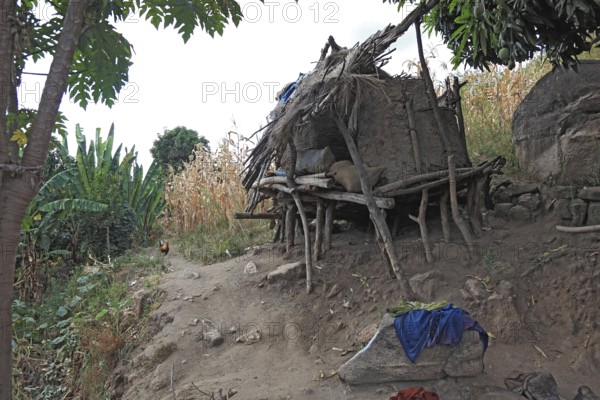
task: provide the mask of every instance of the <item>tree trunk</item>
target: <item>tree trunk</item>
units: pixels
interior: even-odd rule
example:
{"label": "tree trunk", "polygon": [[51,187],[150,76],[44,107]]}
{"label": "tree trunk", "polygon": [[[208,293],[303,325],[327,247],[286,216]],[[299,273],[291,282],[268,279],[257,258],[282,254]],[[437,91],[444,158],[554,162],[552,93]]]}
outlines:
{"label": "tree trunk", "polygon": [[[25,167],[25,171],[9,172],[6,169],[0,173],[0,206],[2,210],[0,214],[0,244],[1,248],[0,269],[0,341],[0,399],[12,399],[12,304],[16,251],[19,239],[22,220],[28,205],[37,192],[41,173],[46,159],[50,139],[63,94],[66,88],[66,83],[75,50],[81,34],[83,25],[83,17],[87,7],[88,0],[70,1],[56,50],[44,88],[38,111],[28,136],[28,141],[20,167]],[[10,69],[13,58],[10,50],[12,37],[8,17],[13,11],[14,1],[4,0],[0,6],[0,88],[7,88],[11,81]],[[2,92],[0,103],[0,122],[2,130],[0,141],[0,163],[9,163],[6,130],[7,93]]]}

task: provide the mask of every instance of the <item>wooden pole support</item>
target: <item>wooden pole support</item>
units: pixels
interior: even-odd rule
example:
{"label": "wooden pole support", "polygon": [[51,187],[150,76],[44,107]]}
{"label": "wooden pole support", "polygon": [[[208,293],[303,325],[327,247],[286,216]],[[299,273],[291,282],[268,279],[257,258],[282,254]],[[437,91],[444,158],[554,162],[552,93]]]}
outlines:
{"label": "wooden pole support", "polygon": [[285,223],[286,252],[286,254],[290,254],[291,250],[295,243],[295,224],[296,210],[295,205],[289,204],[286,214]]}
{"label": "wooden pole support", "polygon": [[[388,258],[390,267],[399,283],[402,291],[407,300],[412,300],[416,297],[405,277],[395,250],[390,232],[386,223],[382,217],[374,199],[371,186],[369,185],[365,168],[349,129],[340,117],[336,116],[336,122],[337,126],[343,136],[352,159],[356,167],[360,180],[363,193],[365,197],[370,214],[371,219],[376,227],[383,243],[382,246]],[[356,103],[352,113],[356,112],[357,105]],[[351,115],[350,120],[353,120]]]}
{"label": "wooden pole support", "polygon": [[441,197],[439,201],[440,211],[440,216],[444,241],[449,244],[450,238],[450,230],[448,218],[448,205],[449,191],[445,190]]}
{"label": "wooden pole support", "polygon": [[234,215],[234,219],[253,219],[251,220],[260,219],[266,219],[275,220],[280,218],[280,215],[277,213],[259,213],[239,212],[235,212]]}
{"label": "wooden pole support", "polygon": [[[427,262],[432,264],[433,258],[426,223],[426,214],[429,201],[429,190],[426,188],[422,190],[421,202],[420,204],[418,218],[408,215],[412,220],[418,223],[420,229],[421,237]],[[422,162],[420,152],[420,148],[417,135],[416,124],[414,118],[414,113],[412,103],[412,99],[409,99],[406,105],[409,126],[414,158],[416,169],[418,174],[422,174]]]}
{"label": "wooden pole support", "polygon": [[325,210],[325,223],[324,230],[323,247],[322,246],[323,252],[325,252],[332,248],[331,247],[332,239],[333,228],[334,212],[336,201],[327,201],[327,206]]}
{"label": "wooden pole support", "polygon": [[[312,291],[312,256],[310,238],[310,234],[307,217],[298,192],[295,188],[291,188],[277,184],[272,188],[288,194],[293,198],[301,220],[304,233],[305,245],[306,267],[306,290],[309,295]],[[294,226],[293,219],[290,225]]]}
{"label": "wooden pole support", "polygon": [[418,223],[424,248],[427,263],[431,263],[434,261],[429,238],[428,234],[428,230],[426,224],[426,214],[428,203],[428,189],[424,189],[422,192],[422,195],[420,204],[418,217],[415,217],[409,214],[409,218],[417,223]]}
{"label": "wooden pole support", "polygon": [[323,238],[324,224],[324,219],[325,209],[324,200],[319,198],[317,201],[316,224],[316,228],[314,248],[314,262],[320,260],[322,253]]}
{"label": "wooden pole support", "polygon": [[447,160],[448,162],[449,185],[451,209],[454,222],[458,227],[469,249],[471,258],[474,254],[473,241],[469,227],[461,217],[457,201],[457,187],[454,152],[450,145],[444,122],[438,106],[435,91],[424,54],[423,49],[420,27],[420,20],[415,21],[415,27],[419,56],[422,68],[422,76],[425,82],[426,89],[436,122],[441,140],[448,156]]}

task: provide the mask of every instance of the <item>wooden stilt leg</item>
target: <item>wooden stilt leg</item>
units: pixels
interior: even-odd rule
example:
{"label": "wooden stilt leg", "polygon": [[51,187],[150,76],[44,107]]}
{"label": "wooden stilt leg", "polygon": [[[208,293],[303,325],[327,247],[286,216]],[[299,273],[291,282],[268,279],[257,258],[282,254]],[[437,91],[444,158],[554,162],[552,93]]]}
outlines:
{"label": "wooden stilt leg", "polygon": [[439,201],[440,212],[440,216],[442,227],[443,236],[446,243],[449,243],[450,239],[450,229],[448,219],[448,206],[449,190],[445,190]]}
{"label": "wooden stilt leg", "polygon": [[428,236],[428,232],[426,224],[426,214],[428,203],[429,196],[427,188],[422,191],[421,203],[420,204],[418,217],[415,217],[409,214],[409,218],[419,224],[421,236],[424,248],[427,263],[433,263],[433,255],[431,249],[430,241]]}
{"label": "wooden stilt leg", "polygon": [[330,249],[331,249],[332,237],[333,227],[334,213],[335,205],[335,201],[328,201],[325,214],[324,239],[322,249],[324,253]]}
{"label": "wooden stilt leg", "polygon": [[324,200],[318,197],[317,201],[316,224],[316,230],[314,248],[314,262],[318,261],[321,257],[322,253],[323,238],[325,205],[324,204]]}
{"label": "wooden stilt leg", "polygon": [[471,256],[472,258],[474,254],[473,241],[470,229],[469,227],[462,218],[458,207],[457,196],[457,187],[456,180],[454,156],[450,155],[448,158],[449,176],[449,180],[450,200],[452,216],[455,223],[458,227],[468,247]]}
{"label": "wooden stilt leg", "polygon": [[286,229],[285,238],[286,236],[286,253],[289,254],[291,249],[294,245],[295,239],[295,232],[296,212],[296,208],[293,204],[289,204],[286,214],[286,219],[285,223]]}
{"label": "wooden stilt leg", "polygon": [[399,235],[400,228],[401,216],[399,212],[397,212],[394,217],[394,221],[392,231],[392,236],[394,236],[395,237]]}
{"label": "wooden stilt leg", "polygon": [[309,229],[308,221],[298,193],[295,191],[291,193],[293,197],[295,202],[301,219],[304,232],[305,245],[306,265],[306,291],[309,295],[312,291],[312,258]]}
{"label": "wooden stilt leg", "polygon": [[482,192],[486,177],[475,177],[469,186],[467,198],[467,208],[470,222],[476,237],[480,237],[484,231],[482,230],[483,218],[481,212],[481,202]]}

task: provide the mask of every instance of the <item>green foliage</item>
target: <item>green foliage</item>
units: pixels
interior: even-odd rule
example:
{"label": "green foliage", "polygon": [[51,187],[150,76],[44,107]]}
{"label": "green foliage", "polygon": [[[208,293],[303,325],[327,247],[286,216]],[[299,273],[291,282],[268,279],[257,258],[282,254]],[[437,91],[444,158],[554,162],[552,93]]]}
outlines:
{"label": "green foliage", "polygon": [[222,35],[225,27],[230,19],[237,26],[241,20],[242,15],[239,4],[235,1],[211,0],[170,0],[172,1],[154,2],[145,2],[137,1],[140,8],[141,15],[148,20],[158,29],[161,24],[165,27],[173,26],[183,38],[184,42],[187,42],[198,25],[213,37],[215,33]]}
{"label": "green foliage", "polygon": [[105,142],[97,129],[95,140],[88,144],[78,125],[76,131],[78,147],[75,159],[69,158],[66,142],[56,147],[57,163],[62,167],[53,169],[58,172],[47,180],[30,205],[23,223],[23,234],[27,238],[28,253],[36,253],[39,260],[47,260],[51,248],[63,250],[60,254],[70,251],[72,261],[80,262],[90,255],[98,259],[121,254],[135,244],[153,238],[158,228],[158,219],[165,207],[162,177],[157,166],[153,163],[145,175],[142,167],[137,164],[135,150],[126,151],[121,160],[121,145],[113,153],[114,127],[110,130]]}
{"label": "green foliage", "polygon": [[510,174],[524,174],[519,164],[511,138],[512,128],[512,116],[518,106],[536,82],[546,73],[550,70],[550,66],[539,57],[524,65],[520,66],[512,71],[504,67],[494,67],[487,71],[470,71],[461,76],[461,80],[469,82],[461,92],[466,133],[466,137],[471,160],[475,163],[501,155],[505,157],[507,161],[504,171]]}
{"label": "green foliage", "polygon": [[114,103],[118,94],[128,80],[128,71],[131,64],[132,46],[120,33],[116,32],[115,27],[105,20],[88,28],[82,35],[80,39],[78,50],[74,56],[71,72],[67,81],[72,100],[78,103],[81,107],[86,108],[91,99],[95,104],[99,101],[111,107]]}
{"label": "green foliage", "polygon": [[269,240],[272,233],[267,227],[264,222],[250,221],[244,221],[235,229],[230,229],[226,221],[224,221],[217,227],[207,227],[200,225],[195,232],[190,233],[181,238],[178,242],[181,251],[187,258],[199,260],[206,264],[210,264],[230,258],[235,257],[242,257],[247,252],[248,248],[258,244],[264,244]]}
{"label": "green foliage", "polygon": [[210,151],[208,140],[203,136],[199,136],[198,132],[194,130],[188,129],[182,126],[169,130],[165,130],[162,135],[158,135],[158,139],[154,141],[153,145],[151,149],[151,153],[154,159],[166,171],[169,165],[177,171],[181,170],[184,162],[189,161],[191,156],[197,145],[199,145],[206,150]]}
{"label": "green foliage", "polygon": [[[119,92],[127,82],[133,48],[126,38],[119,33],[114,24],[135,15],[140,15],[157,28],[161,27],[174,27],[186,43],[198,27],[211,35],[222,35],[226,26],[231,22],[237,27],[242,17],[240,6],[236,1],[208,0],[179,0],[143,1],[122,0],[118,1],[97,0],[91,2],[86,13],[83,31],[76,51],[68,80],[68,87],[71,99],[85,108],[90,101],[103,103],[109,106],[113,105]],[[29,58],[36,61],[54,53],[65,18],[69,1],[55,1],[50,3],[56,11],[50,18],[44,12],[44,20],[40,19],[38,10],[42,2],[35,0],[19,2],[17,18],[21,21],[24,31],[16,59],[17,66],[20,72]]]}
{"label": "green foliage", "polygon": [[[541,52],[555,65],[575,67],[578,55],[591,49],[595,39],[600,33],[600,2],[596,0],[442,0],[423,20],[429,32],[435,31],[441,35],[444,41],[454,53],[453,63],[456,68],[463,62],[476,68],[489,68],[490,64],[503,64],[512,69],[519,62],[531,59],[536,54]],[[406,4],[406,0],[383,0],[401,6]],[[416,0],[408,0],[412,4]]]}
{"label": "green foliage", "polygon": [[113,271],[102,268],[79,270],[67,281],[53,280],[40,305],[32,305],[16,299],[13,304],[13,350],[15,391],[14,398],[52,400],[71,394],[68,398],[104,399],[108,397],[105,386],[105,380],[121,354],[143,335],[136,334],[146,321],[131,320],[133,305],[132,295],[129,289],[129,281],[144,280],[148,275],[160,272],[159,259],[130,254],[115,261]]}

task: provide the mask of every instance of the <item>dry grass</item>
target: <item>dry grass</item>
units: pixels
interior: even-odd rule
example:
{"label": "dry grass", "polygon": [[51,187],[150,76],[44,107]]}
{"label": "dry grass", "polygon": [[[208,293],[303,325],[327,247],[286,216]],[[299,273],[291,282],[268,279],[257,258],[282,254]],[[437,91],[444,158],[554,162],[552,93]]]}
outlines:
{"label": "dry grass", "polygon": [[[469,82],[462,91],[463,107],[468,148],[471,158],[474,163],[500,155],[504,156],[507,160],[505,171],[511,174],[521,174],[526,173],[519,164],[515,154],[514,146],[511,140],[511,127],[513,113],[537,81],[544,75],[551,70],[551,65],[539,57],[527,63],[519,65],[512,71],[504,67],[497,67],[488,72],[469,72],[461,76],[461,80],[465,80]],[[582,55],[580,59],[600,59],[600,49],[596,49],[590,53]]]}
{"label": "dry grass", "polygon": [[538,80],[551,69],[550,65],[538,59],[527,64],[519,66],[511,71],[504,67],[497,67],[488,72],[468,72],[461,78],[469,82],[462,91],[463,105],[467,142],[471,159],[475,163],[501,155],[507,159],[506,171],[510,173],[517,173],[521,171],[511,140],[511,133],[512,115],[518,106]]}
{"label": "dry grass", "polygon": [[268,231],[266,222],[256,221],[240,221],[234,219],[234,212],[244,210],[246,202],[246,191],[242,185],[240,175],[243,168],[243,163],[253,144],[235,132],[230,132],[214,153],[208,152],[202,148],[197,149],[194,159],[184,165],[183,170],[176,174],[172,172],[166,189],[167,211],[164,225],[167,233],[171,236],[177,238],[185,255],[192,258],[198,258],[205,262],[212,262],[241,252],[244,248],[263,240]]}

